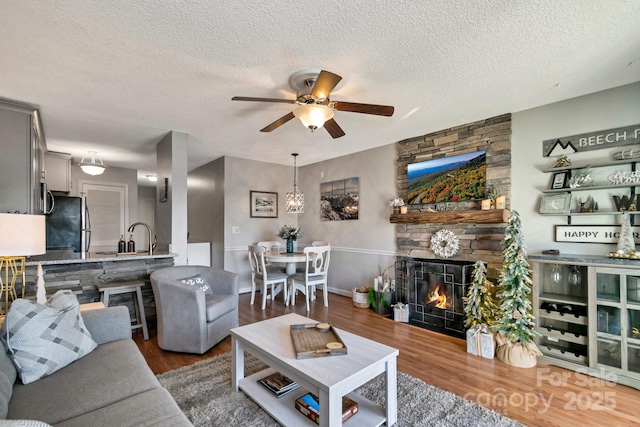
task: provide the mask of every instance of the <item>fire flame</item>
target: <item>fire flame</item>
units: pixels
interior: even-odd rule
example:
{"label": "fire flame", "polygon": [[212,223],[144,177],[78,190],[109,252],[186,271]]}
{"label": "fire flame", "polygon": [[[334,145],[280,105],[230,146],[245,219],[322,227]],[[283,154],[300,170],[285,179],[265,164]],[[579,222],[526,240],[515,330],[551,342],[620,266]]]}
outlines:
{"label": "fire flame", "polygon": [[443,292],[441,295],[439,291],[440,287],[438,285],[435,290],[427,295],[427,303],[431,303],[435,302],[435,307],[442,309],[447,309],[450,305],[447,300],[447,295]]}

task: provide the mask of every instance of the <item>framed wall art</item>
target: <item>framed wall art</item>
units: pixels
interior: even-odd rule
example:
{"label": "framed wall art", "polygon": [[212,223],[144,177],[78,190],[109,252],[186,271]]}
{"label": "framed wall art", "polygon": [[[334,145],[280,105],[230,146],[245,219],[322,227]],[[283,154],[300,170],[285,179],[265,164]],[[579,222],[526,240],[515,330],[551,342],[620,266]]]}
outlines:
{"label": "framed wall art", "polygon": [[359,178],[355,177],[336,181],[320,183],[320,193],[321,197],[320,204],[320,221],[326,221],[357,220],[359,216],[358,208],[359,202]]}
{"label": "framed wall art", "polygon": [[571,194],[560,194],[558,195],[548,195],[542,196],[540,206],[540,214],[566,214],[570,213],[571,201]]}
{"label": "framed wall art", "polygon": [[553,176],[551,186],[552,189],[560,189],[568,187],[569,176],[569,172],[567,171],[563,171],[561,172],[557,172],[553,174]]}
{"label": "framed wall art", "polygon": [[278,218],[278,194],[275,192],[250,191],[250,218]]}

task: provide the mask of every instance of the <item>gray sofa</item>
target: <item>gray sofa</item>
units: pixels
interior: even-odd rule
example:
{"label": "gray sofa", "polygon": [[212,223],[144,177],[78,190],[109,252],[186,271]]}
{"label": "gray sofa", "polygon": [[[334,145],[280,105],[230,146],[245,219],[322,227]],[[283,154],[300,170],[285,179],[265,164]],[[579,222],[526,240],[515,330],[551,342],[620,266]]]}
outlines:
{"label": "gray sofa", "polygon": [[22,384],[11,361],[4,351],[0,351],[0,414],[5,420],[0,420],[0,425],[21,425],[9,420],[38,420],[53,426],[70,427],[115,426],[192,426],[167,390],[162,387],[149,367],[131,337],[129,310],[125,305],[81,312],[88,331],[99,345],[95,350],[78,360],[50,375],[27,385]]}
{"label": "gray sofa", "polygon": [[[165,350],[179,352],[202,354],[229,335],[229,330],[238,326],[238,279],[236,274],[219,268],[202,266],[176,266],[155,270],[150,276],[156,305],[158,346]],[[180,280],[195,277],[201,277],[207,282],[208,294],[201,288],[184,283]]]}

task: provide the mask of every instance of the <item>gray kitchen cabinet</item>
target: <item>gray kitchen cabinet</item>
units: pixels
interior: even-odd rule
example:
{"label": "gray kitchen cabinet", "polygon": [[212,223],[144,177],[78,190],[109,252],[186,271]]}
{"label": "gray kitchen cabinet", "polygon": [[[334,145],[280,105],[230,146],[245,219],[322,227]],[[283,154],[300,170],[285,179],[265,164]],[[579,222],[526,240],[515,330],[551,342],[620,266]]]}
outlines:
{"label": "gray kitchen cabinet", "polygon": [[539,362],[573,370],[640,389],[640,261],[588,255],[530,255],[533,265],[533,314],[536,319],[536,330],[541,334],[535,341],[544,356],[538,357]]}
{"label": "gray kitchen cabinet", "polygon": [[68,192],[71,191],[71,160],[72,156],[70,154],[48,151],[45,157],[45,180],[50,191]]}
{"label": "gray kitchen cabinet", "polygon": [[9,102],[0,101],[0,164],[0,213],[14,212],[35,214],[43,212],[41,182],[43,174],[44,156],[46,149],[38,110],[31,106]]}

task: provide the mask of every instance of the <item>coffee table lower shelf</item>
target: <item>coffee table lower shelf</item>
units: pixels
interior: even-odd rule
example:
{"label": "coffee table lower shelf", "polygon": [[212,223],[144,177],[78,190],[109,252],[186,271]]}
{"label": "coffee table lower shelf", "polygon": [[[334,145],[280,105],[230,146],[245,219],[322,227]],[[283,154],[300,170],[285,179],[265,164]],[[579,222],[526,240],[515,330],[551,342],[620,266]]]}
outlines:
{"label": "coffee table lower shelf", "polygon": [[[304,425],[315,426],[315,423],[296,410],[294,402],[299,397],[306,393],[302,387],[295,391],[280,398],[279,399],[257,381],[268,375],[277,372],[272,368],[268,368],[264,370],[244,378],[239,381],[239,388],[282,425],[287,426],[293,426]],[[343,425],[350,427],[355,426],[381,426],[386,420],[384,407],[373,402],[361,396],[354,392],[350,392],[347,396],[358,403],[358,411],[353,417],[346,421]]]}

